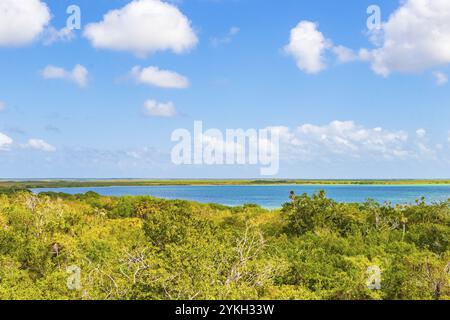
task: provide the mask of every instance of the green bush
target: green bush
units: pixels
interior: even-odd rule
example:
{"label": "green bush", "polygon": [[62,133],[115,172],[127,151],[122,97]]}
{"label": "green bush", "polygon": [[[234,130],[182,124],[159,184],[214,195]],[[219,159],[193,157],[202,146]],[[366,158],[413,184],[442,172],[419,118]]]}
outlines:
{"label": "green bush", "polygon": [[[147,197],[103,197],[97,194],[71,195],[48,193],[36,195],[24,191],[0,194],[0,299],[273,299],[450,299],[450,201],[428,205],[422,199],[413,205],[381,205],[372,201],[356,204],[339,203],[327,198],[324,192],[309,196],[305,194],[295,197],[280,210],[269,211],[255,205],[233,207],[211,204],[207,205],[184,201],[171,201]],[[67,288],[67,268],[76,266],[81,272],[81,290],[74,290]],[[370,288],[370,270],[379,270],[380,288]]]}

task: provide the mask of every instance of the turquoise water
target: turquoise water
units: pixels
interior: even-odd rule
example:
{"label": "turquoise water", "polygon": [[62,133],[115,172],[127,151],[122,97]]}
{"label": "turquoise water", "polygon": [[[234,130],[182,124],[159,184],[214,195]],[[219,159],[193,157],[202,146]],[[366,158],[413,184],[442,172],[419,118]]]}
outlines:
{"label": "turquoise water", "polygon": [[272,185],[270,186],[144,186],[96,187],[74,188],[50,188],[32,189],[36,193],[49,191],[73,194],[85,193],[89,191],[93,191],[105,196],[148,195],[161,198],[190,200],[205,203],[216,203],[233,206],[249,203],[258,204],[267,208],[277,208],[287,201],[291,190],[299,194],[306,193],[311,194],[324,189],[329,197],[339,202],[363,202],[370,198],[380,203],[388,201],[394,204],[410,203],[423,196],[430,202],[444,201],[450,198],[450,185],[395,185],[391,186],[363,185]]}

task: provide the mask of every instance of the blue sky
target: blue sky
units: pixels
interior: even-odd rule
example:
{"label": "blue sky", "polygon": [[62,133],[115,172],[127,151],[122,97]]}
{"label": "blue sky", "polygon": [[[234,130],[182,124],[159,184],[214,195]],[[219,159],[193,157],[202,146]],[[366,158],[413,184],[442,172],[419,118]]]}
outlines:
{"label": "blue sky", "polygon": [[[14,20],[8,20],[8,6],[14,6],[14,0],[5,0],[0,9],[0,46],[0,178],[95,178],[118,177],[153,178],[230,178],[259,177],[259,166],[176,166],[171,163],[171,133],[178,128],[192,129],[194,120],[201,120],[208,129],[282,127],[280,178],[449,178],[450,156],[449,130],[450,94],[447,78],[450,61],[450,49],[446,44],[450,38],[450,6],[444,1],[411,0],[406,1],[328,1],[187,0],[167,2],[156,19],[124,19],[118,27],[104,22],[104,14],[143,2],[158,6],[158,0],[69,0],[26,0]],[[76,4],[81,10],[81,29],[62,36],[68,15],[65,9]],[[383,24],[377,32],[367,30],[367,7],[373,4],[379,5]],[[159,72],[150,80],[141,74],[132,76],[130,72],[134,66],[170,71],[169,79],[162,86]],[[342,46],[350,56],[346,59],[339,57],[334,50]],[[177,33],[167,29],[174,21],[181,26]],[[172,83],[180,77],[189,83],[177,86]],[[143,109],[152,100],[158,109]],[[30,20],[41,21],[41,25],[29,25]],[[291,39],[291,33],[296,31],[300,39]],[[136,45],[144,45],[143,52],[137,52]],[[173,108],[172,113],[166,108],[169,102]],[[80,73],[72,73],[78,64]]]}

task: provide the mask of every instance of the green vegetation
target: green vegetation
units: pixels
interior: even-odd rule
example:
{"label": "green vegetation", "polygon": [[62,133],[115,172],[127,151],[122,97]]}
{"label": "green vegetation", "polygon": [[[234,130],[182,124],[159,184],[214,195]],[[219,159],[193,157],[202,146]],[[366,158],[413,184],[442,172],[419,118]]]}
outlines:
{"label": "green vegetation", "polygon": [[450,185],[450,180],[371,180],[367,179],[361,180],[307,180],[295,179],[291,180],[287,179],[277,180],[234,180],[230,179],[226,180],[210,180],[206,179],[190,180],[153,180],[131,179],[107,179],[105,180],[44,180],[22,181],[14,181],[0,180],[0,192],[5,192],[13,189],[18,190],[24,190],[34,188],[51,188],[74,187],[97,187],[120,186],[140,186],[193,185],[296,185],[387,185]]}
{"label": "green vegetation", "polygon": [[[419,200],[414,206],[389,206],[370,202],[359,204],[341,204],[328,199],[322,192],[311,197],[305,195],[295,196],[281,210],[269,211],[254,205],[247,205],[233,208],[214,204],[207,205],[184,201],[170,201],[147,197],[102,197],[92,191],[82,196],[51,193],[36,195],[24,191],[0,194],[0,299],[450,299],[450,202],[428,205]],[[81,269],[81,286],[70,287],[74,275],[66,271]],[[376,290],[377,278],[371,278],[375,269],[381,270],[380,290]]]}

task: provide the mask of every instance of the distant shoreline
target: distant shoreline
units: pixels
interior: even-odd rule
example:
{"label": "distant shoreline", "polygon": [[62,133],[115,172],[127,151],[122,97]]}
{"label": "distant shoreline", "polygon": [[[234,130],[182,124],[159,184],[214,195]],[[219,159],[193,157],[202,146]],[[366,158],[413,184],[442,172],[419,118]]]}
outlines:
{"label": "distant shoreline", "polygon": [[323,180],[295,179],[291,180],[287,179],[261,180],[253,179],[244,180],[208,179],[185,179],[187,180],[177,179],[152,180],[130,179],[66,179],[19,180],[9,180],[5,179],[0,181],[0,189],[23,189],[46,188],[94,187],[132,186],[206,186],[249,185],[258,186],[281,185],[417,185],[422,185],[426,186],[437,185],[450,185],[450,180],[428,179],[421,180],[417,179],[389,180],[390,179],[380,180],[371,179],[337,180]]}

